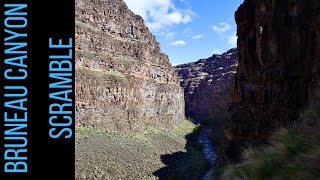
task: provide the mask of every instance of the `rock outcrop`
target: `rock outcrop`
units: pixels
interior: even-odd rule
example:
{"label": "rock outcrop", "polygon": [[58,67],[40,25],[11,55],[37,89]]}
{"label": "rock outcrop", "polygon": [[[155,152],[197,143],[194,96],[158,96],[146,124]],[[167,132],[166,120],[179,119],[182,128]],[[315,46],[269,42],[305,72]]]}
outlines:
{"label": "rock outcrop", "polygon": [[175,67],[177,72],[180,77],[180,85],[184,88],[186,112],[186,116],[188,116],[199,122],[204,120],[212,122],[213,120],[216,124],[220,124],[225,116],[227,111],[228,104],[230,101],[230,83],[236,72],[237,64],[237,59],[238,53],[237,49],[232,49],[227,52],[221,55],[216,54],[211,57],[207,59],[202,59],[197,62],[179,65]]}
{"label": "rock outcrop", "polygon": [[132,131],[139,130],[148,126],[154,126],[170,128],[179,124],[184,117],[184,100],[183,90],[179,85],[179,80],[166,55],[161,52],[159,43],[144,24],[143,18],[131,12],[122,0],[76,0],[76,111],[76,126],[100,127],[123,131]]}
{"label": "rock outcrop", "polygon": [[290,125],[299,118],[301,111],[311,103],[315,87],[319,86],[320,70],[320,1],[316,0],[247,0],[237,9],[236,16],[239,55],[239,63],[235,79],[232,83],[232,101],[226,121],[225,130],[226,139],[224,151],[228,160],[235,162],[240,159],[240,153],[241,149],[251,146],[257,146],[266,141],[270,133],[279,127],[285,127]]}

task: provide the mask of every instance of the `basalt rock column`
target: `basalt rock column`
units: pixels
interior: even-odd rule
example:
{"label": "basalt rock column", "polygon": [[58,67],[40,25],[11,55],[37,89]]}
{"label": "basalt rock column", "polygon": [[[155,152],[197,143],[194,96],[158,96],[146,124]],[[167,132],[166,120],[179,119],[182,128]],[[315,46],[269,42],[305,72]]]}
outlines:
{"label": "basalt rock column", "polygon": [[167,55],[161,53],[159,44],[145,25],[143,19],[139,16],[131,12],[122,0],[76,0],[76,125],[78,126],[107,128],[122,131],[130,131],[139,130],[149,126],[153,126],[170,128],[179,125],[184,117],[184,97],[182,88],[179,85],[179,81],[176,74],[169,61]]}

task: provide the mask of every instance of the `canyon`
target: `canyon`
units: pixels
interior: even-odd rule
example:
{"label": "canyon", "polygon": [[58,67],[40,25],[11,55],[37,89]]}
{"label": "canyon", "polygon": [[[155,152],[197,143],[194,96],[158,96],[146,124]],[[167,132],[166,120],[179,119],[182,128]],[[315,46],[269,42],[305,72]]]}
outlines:
{"label": "canyon", "polygon": [[[275,135],[288,141],[289,151],[294,146],[300,148],[298,138],[304,137],[302,145],[309,143],[308,149],[315,149],[315,158],[309,152],[298,149],[299,158],[308,156],[307,161],[315,167],[302,169],[315,177],[320,170],[315,173],[306,170],[317,168],[319,149],[318,143],[320,124],[316,119],[320,118],[320,2],[316,0],[244,0],[235,14],[238,40],[237,47],[222,54],[215,54],[208,58],[172,67],[168,57],[161,52],[160,44],[145,25],[143,19],[129,10],[123,0],[76,0],[76,169],[76,179],[200,179],[221,178],[232,179],[228,166],[240,168],[253,162],[248,159],[250,153],[256,155],[262,152],[267,153],[258,164],[252,164],[258,168],[270,161],[277,162],[274,169],[280,170],[293,156],[282,143],[278,149],[271,145]],[[215,177],[215,169],[226,171]],[[277,150],[272,156],[281,158],[271,158],[268,153]],[[246,174],[255,175],[252,167]],[[272,173],[261,177],[274,177]],[[280,150],[286,151],[281,155]],[[185,120],[185,116],[192,119]]]}
{"label": "canyon", "polygon": [[122,0],[94,0],[90,1],[78,0],[76,2],[76,78],[76,126],[85,127],[95,127],[106,128],[126,132],[142,130],[150,126],[170,128],[178,126],[184,118],[184,97],[182,88],[179,85],[179,80],[166,55],[161,52],[159,43],[144,24],[144,20],[130,11]]}
{"label": "canyon", "polygon": [[93,179],[160,179],[178,176],[188,180],[200,177],[207,169],[208,163],[199,147],[202,147],[196,141],[196,124],[185,119],[185,109],[184,92],[178,77],[167,56],[161,52],[160,45],[145,25],[143,19],[129,10],[123,0],[76,0],[76,30],[76,52],[75,56],[76,62],[76,135],[75,178],[80,180]]}
{"label": "canyon", "polygon": [[174,66],[180,78],[180,85],[184,88],[185,104],[185,110],[186,116],[191,118],[198,122],[204,122],[213,124],[216,126],[222,125],[228,109],[228,104],[231,100],[230,95],[230,83],[236,73],[238,52],[236,48],[234,48],[222,54],[215,54],[211,57],[206,59],[201,59],[195,62]]}

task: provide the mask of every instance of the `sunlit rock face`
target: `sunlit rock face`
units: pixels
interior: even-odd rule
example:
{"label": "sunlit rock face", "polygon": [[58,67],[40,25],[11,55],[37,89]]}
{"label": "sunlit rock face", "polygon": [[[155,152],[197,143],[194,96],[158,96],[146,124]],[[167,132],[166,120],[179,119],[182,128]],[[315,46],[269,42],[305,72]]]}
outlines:
{"label": "sunlit rock face", "polygon": [[133,131],[142,129],[148,126],[154,126],[170,128],[179,125],[184,116],[184,97],[183,90],[179,85],[179,80],[166,55],[161,52],[159,43],[144,24],[143,19],[129,10],[125,3],[121,0],[76,0],[76,105],[76,125],[88,127],[100,127],[123,131]]}
{"label": "sunlit rock face", "polygon": [[226,137],[225,150],[227,160],[235,161],[239,160],[240,150],[250,146],[256,146],[266,142],[269,134],[279,127],[291,125],[299,116],[300,112],[312,102],[312,97],[315,87],[319,86],[320,68],[320,1],[316,0],[246,0],[238,9],[235,16],[237,25],[238,46],[239,54],[239,63],[237,73],[232,83],[232,104],[230,105],[225,127],[225,133]]}
{"label": "sunlit rock face", "polygon": [[175,68],[180,78],[180,85],[184,88],[186,108],[186,116],[188,116],[199,122],[204,121],[209,121],[215,124],[221,124],[226,114],[228,105],[230,101],[230,85],[231,79],[233,79],[236,72],[237,64],[237,57],[238,53],[237,49],[232,49],[227,52],[220,55],[216,54],[207,59],[202,59],[196,62],[176,66]]}

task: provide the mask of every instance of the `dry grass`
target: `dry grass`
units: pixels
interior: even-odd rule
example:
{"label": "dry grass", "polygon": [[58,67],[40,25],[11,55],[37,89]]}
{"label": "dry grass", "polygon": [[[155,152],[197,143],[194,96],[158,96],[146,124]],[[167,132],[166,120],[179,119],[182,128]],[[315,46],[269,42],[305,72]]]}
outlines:
{"label": "dry grass", "polygon": [[301,116],[298,122],[292,128],[286,129],[281,129],[274,134],[271,139],[271,146],[267,147],[263,150],[249,149],[245,150],[243,154],[245,161],[241,164],[228,166],[224,172],[223,179],[243,179],[247,180],[282,179],[302,180],[306,179],[311,180],[320,178],[320,100],[319,91],[317,91],[315,99],[317,99]]}
{"label": "dry grass", "polygon": [[80,21],[76,20],[75,21],[75,25],[81,27],[85,29],[88,29],[92,31],[97,32],[101,31],[101,30],[87,23],[84,23]]}
{"label": "dry grass", "polygon": [[130,58],[131,57],[119,56],[114,56],[106,53],[93,51],[85,50],[80,50],[76,49],[76,55],[81,56],[83,56],[89,59],[96,58],[102,59],[101,60],[101,61],[118,64],[123,65],[127,65],[125,66],[132,65],[137,62],[139,62],[138,60]]}
{"label": "dry grass", "polygon": [[135,60],[129,57],[125,57],[121,56],[122,57],[118,56],[120,57],[115,57],[113,58],[116,63],[127,65],[130,65],[138,61],[136,60]]}
{"label": "dry grass", "polygon": [[[181,153],[186,151],[185,147],[187,142],[185,136],[189,134],[194,130],[195,126],[194,124],[188,121],[184,121],[181,125],[173,129],[153,128],[151,127],[141,132],[127,133],[122,133],[105,129],[91,128],[86,128],[76,127],[76,179],[111,179],[126,179],[130,180],[143,179],[158,179],[152,174],[156,171],[166,166],[161,159],[161,156],[180,152]],[[196,152],[184,159],[180,159],[181,165],[178,166],[177,173],[181,173],[190,171],[190,166],[201,167],[204,162],[201,159],[201,152]]]}
{"label": "dry grass", "polygon": [[90,57],[90,58],[94,57],[101,54],[99,54],[99,53],[95,51],[83,50],[76,49],[76,51],[75,49],[76,54],[85,56],[86,57]]}
{"label": "dry grass", "polygon": [[84,68],[77,68],[76,71],[76,77],[80,78],[81,76],[86,77],[99,78],[106,79],[103,81],[107,81],[107,79],[113,79],[119,81],[123,81],[125,79],[126,75],[120,72],[111,70],[107,70],[93,69],[82,67]]}

